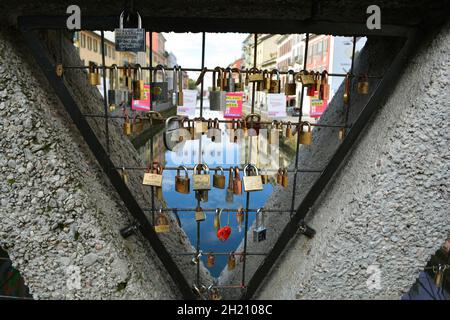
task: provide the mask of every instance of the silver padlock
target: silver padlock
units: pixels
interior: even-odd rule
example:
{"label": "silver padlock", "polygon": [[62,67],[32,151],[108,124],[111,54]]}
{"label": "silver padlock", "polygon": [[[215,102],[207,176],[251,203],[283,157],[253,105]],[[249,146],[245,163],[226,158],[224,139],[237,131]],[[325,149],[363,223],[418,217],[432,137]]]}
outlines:
{"label": "silver padlock", "polygon": [[[120,52],[123,51],[142,52],[146,52],[146,38],[145,29],[142,28],[142,24],[141,17],[137,11],[136,13],[138,20],[138,28],[124,28],[123,25],[124,15],[123,11],[120,16],[119,23],[119,28],[115,30],[115,50]],[[128,14],[127,19],[130,18]]]}
{"label": "silver padlock", "polygon": [[210,110],[217,111],[223,111],[225,107],[225,92],[219,87],[218,89],[216,86],[216,71],[218,74],[219,79],[222,79],[223,75],[222,70],[220,67],[216,67],[213,71],[212,82],[213,80],[212,86],[212,90],[209,94],[210,106]]}
{"label": "silver padlock", "polygon": [[263,208],[259,208],[256,213],[256,217],[255,226],[253,232],[253,241],[256,242],[261,242],[265,240],[266,240],[267,230],[264,225],[264,217]]}
{"label": "silver padlock", "polygon": [[118,108],[123,100],[122,93],[123,92],[119,90],[119,73],[118,68],[116,64],[112,64],[109,74],[109,82],[108,99],[108,103],[110,111],[113,111],[117,106]]}
{"label": "silver padlock", "polygon": [[[168,102],[168,84],[166,76],[166,73],[163,65],[159,64],[154,69],[152,81],[150,86],[151,96],[152,101],[156,102],[160,102],[163,103]],[[157,78],[158,70],[160,70],[162,74],[162,81],[157,81]]]}

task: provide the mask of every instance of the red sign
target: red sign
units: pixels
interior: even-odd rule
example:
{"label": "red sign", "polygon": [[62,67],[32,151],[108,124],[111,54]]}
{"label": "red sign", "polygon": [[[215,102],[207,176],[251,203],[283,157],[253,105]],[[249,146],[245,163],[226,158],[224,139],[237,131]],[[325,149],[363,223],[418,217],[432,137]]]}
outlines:
{"label": "red sign", "polygon": [[317,95],[313,97],[310,97],[310,117],[317,118],[319,118],[323,113],[326,109],[329,101],[318,99]]}

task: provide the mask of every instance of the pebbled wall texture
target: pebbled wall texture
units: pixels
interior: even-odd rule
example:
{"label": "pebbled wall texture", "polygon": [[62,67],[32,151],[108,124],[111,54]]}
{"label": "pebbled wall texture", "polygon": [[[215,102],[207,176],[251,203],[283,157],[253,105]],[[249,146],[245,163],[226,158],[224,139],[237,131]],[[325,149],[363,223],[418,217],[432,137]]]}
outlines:
{"label": "pebbled wall texture", "polygon": [[[0,246],[7,251],[15,267],[20,271],[34,298],[39,299],[170,299],[181,298],[173,282],[146,240],[139,235],[124,240],[118,231],[131,223],[132,219],[87,146],[25,46],[17,28],[2,28],[0,32],[0,240]],[[102,113],[103,101],[97,89],[87,84],[86,73],[81,71],[66,71],[65,80],[84,113]],[[123,136],[120,120],[110,122],[111,158],[116,165],[144,166],[138,154],[128,139]],[[161,236],[162,240],[170,251],[180,251],[193,250],[183,231],[177,227],[174,216],[170,216],[173,233]],[[149,189],[142,186],[143,171],[129,171],[130,184],[141,207],[149,207],[150,195]],[[42,37],[42,42],[48,49],[50,57],[59,56],[59,33],[50,32]],[[64,62],[69,65],[82,65],[67,37],[62,53]],[[194,280],[188,256],[173,258],[190,282]],[[100,141],[105,144],[104,119],[90,119],[89,123]],[[202,278],[209,282],[209,274],[202,272]]]}
{"label": "pebbled wall texture", "polygon": [[[301,235],[291,241],[286,251],[271,272],[256,297],[260,299],[398,299],[408,291],[429,259],[446,240],[450,227],[450,96],[449,92],[450,72],[450,24],[447,23],[437,34],[430,35],[420,46],[404,71],[392,93],[366,129],[343,166],[311,210],[307,222],[318,232],[312,241]],[[386,48],[381,45],[372,48],[371,55],[386,56]],[[269,198],[268,205],[290,197],[277,193],[277,199]]]}

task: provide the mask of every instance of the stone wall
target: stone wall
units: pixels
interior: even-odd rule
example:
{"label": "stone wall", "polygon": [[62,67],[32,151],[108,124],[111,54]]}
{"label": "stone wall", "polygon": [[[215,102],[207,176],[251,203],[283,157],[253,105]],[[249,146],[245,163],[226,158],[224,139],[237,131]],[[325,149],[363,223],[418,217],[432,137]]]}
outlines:
{"label": "stone wall", "polygon": [[[446,24],[437,34],[429,34],[405,69],[391,95],[371,122],[343,166],[312,209],[307,221],[318,232],[313,240],[307,240],[303,235],[295,238],[269,275],[257,298],[264,299],[398,299],[408,291],[431,256],[445,241],[450,228],[450,176],[449,83],[450,59],[448,54],[450,47],[450,25]],[[384,64],[389,64],[387,48],[380,43],[373,47],[371,55]],[[269,199],[269,204],[278,203],[278,199],[289,198],[278,193],[276,198]],[[373,281],[379,274],[381,280],[379,289]],[[371,70],[376,71],[376,66],[368,64]]]}

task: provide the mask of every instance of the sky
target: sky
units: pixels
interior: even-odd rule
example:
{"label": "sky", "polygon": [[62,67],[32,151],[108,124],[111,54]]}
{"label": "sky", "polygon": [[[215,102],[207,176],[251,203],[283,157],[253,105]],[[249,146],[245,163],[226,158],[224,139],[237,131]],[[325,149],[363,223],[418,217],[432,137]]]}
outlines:
{"label": "sky", "polygon": [[[213,68],[217,66],[225,67],[242,56],[242,43],[248,34],[230,33],[206,33],[205,40],[205,66],[209,68]],[[202,38],[202,33],[162,33],[167,41],[165,45],[166,51],[174,53],[177,59],[177,64],[184,68],[201,68]],[[194,78],[197,73],[189,73],[190,77]]]}

